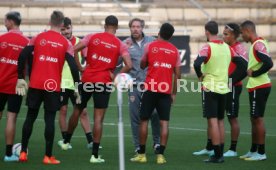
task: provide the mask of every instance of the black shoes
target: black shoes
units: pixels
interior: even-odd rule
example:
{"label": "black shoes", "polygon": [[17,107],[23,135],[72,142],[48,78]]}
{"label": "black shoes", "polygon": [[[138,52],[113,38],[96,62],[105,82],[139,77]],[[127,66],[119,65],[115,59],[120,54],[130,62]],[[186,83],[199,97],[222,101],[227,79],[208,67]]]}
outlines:
{"label": "black shoes", "polygon": [[224,162],[224,158],[222,155],[220,158],[216,158],[213,154],[213,156],[211,156],[207,159],[203,161],[206,163],[223,163]]}

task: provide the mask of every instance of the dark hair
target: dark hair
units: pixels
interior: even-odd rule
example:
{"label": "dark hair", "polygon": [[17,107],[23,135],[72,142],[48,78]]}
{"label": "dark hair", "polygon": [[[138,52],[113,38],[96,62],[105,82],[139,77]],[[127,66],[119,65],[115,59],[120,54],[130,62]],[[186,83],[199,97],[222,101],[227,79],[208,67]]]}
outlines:
{"label": "dark hair", "polygon": [[133,18],[133,19],[129,21],[129,28],[132,26],[133,22],[137,21],[140,22],[142,28],[144,28],[145,24],[145,21],[139,18]]}
{"label": "dark hair", "polygon": [[105,20],[105,25],[108,26],[118,26],[118,21],[117,17],[113,15],[110,15],[106,17]]}
{"label": "dark hair", "polygon": [[235,36],[235,38],[238,38],[240,34],[240,28],[238,24],[234,23],[229,23],[225,25],[225,29],[229,29],[232,33],[233,31],[233,33]]}
{"label": "dark hair", "polygon": [[159,34],[161,37],[162,38],[165,40],[169,40],[172,36],[175,30],[173,26],[169,23],[166,23],[162,24],[162,25],[160,29]]}
{"label": "dark hair", "polygon": [[205,30],[209,32],[213,35],[217,35],[218,33],[218,23],[214,21],[210,21],[206,23],[205,26]]}
{"label": "dark hair", "polygon": [[13,21],[15,25],[20,26],[21,22],[21,16],[19,12],[15,11],[10,11],[12,12],[8,12],[6,15],[6,19],[11,20]]}
{"label": "dark hair", "polygon": [[255,31],[256,30],[254,22],[250,21],[251,20],[247,20],[245,21],[241,24],[241,28],[247,28],[253,31]]}
{"label": "dark hair", "polygon": [[67,17],[66,18],[65,16],[64,21],[63,23],[64,27],[69,27],[67,26],[72,25],[71,19]]}
{"label": "dark hair", "polygon": [[55,10],[51,15],[51,19],[50,20],[51,24],[55,26],[59,26],[63,24],[64,20],[64,16],[62,12],[60,11]]}

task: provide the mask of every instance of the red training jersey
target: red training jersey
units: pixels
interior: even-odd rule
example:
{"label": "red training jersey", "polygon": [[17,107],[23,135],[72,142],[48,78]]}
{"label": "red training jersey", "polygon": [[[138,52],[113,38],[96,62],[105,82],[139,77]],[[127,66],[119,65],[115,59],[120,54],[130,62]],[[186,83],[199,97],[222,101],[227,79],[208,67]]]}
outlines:
{"label": "red training jersey", "polygon": [[22,32],[20,30],[14,29],[0,36],[0,88],[0,93],[13,94],[15,94],[15,90],[16,84],[18,77],[17,71],[18,59],[19,55],[24,47],[29,43],[29,39],[27,37],[23,36]]}
{"label": "red training jersey", "polygon": [[68,53],[73,56],[73,47],[71,43],[58,32],[50,30],[39,34],[31,40],[30,45],[34,47],[34,53],[32,69],[29,86],[33,88],[45,90],[50,91],[55,91],[59,92],[60,90],[61,75],[65,59],[65,54]]}
{"label": "red training jersey", "polygon": [[[248,53],[244,45],[243,45],[239,42],[237,42],[231,46],[230,47],[234,50],[236,54],[244,59],[248,62]],[[236,68],[236,64],[233,62],[231,62],[229,68],[229,75],[230,75],[234,72]],[[235,84],[233,85],[236,86],[240,86],[242,85],[242,81],[238,82]]]}
{"label": "red training jersey", "polygon": [[155,41],[150,43],[145,46],[145,51],[142,60],[148,63],[148,68],[146,77],[145,82],[145,89],[154,92],[169,94],[171,94],[172,90],[172,78],[175,67],[179,67],[181,65],[179,53],[177,48],[172,44],[166,41],[161,40],[157,40]]}
{"label": "red training jersey", "polygon": [[106,32],[102,32],[104,33],[90,34],[84,37],[81,41],[86,47],[87,45],[87,53],[86,60],[87,64],[85,69],[82,75],[82,82],[101,83],[109,83],[113,80],[111,80],[110,72],[114,72],[114,70],[118,61],[119,57],[123,55],[129,55],[126,45],[114,35]]}

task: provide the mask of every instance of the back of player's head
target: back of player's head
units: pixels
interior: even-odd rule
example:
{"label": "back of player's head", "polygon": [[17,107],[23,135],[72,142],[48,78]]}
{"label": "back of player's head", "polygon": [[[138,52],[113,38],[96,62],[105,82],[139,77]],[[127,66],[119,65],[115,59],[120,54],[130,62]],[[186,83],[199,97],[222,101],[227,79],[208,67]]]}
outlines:
{"label": "back of player's head", "polygon": [[6,15],[6,19],[8,20],[12,20],[13,21],[15,25],[20,26],[21,22],[21,16],[19,12],[15,11],[10,11],[12,12],[8,12]]}
{"label": "back of player's head", "polygon": [[67,17],[65,17],[64,20],[63,25],[64,27],[68,27],[68,26],[72,25],[71,19]]}
{"label": "back of player's head", "polygon": [[61,26],[63,24],[64,20],[64,16],[62,12],[60,11],[55,10],[51,15],[50,22],[53,26]]}
{"label": "back of player's head", "polygon": [[175,30],[173,26],[169,23],[166,23],[162,24],[162,25],[159,32],[160,37],[165,40],[169,40],[172,36]]}
{"label": "back of player's head", "polygon": [[255,25],[252,21],[248,20],[245,21],[241,24],[241,28],[244,29],[245,28],[250,30],[254,32],[256,31]]}
{"label": "back of player's head", "polygon": [[227,29],[231,31],[235,36],[237,39],[239,37],[240,33],[240,28],[238,24],[234,23],[229,23],[225,25],[225,29]]}
{"label": "back of player's head", "polygon": [[145,25],[145,21],[139,18],[134,18],[130,20],[129,23],[129,28],[132,26],[133,22],[137,21],[140,22],[142,28],[144,28]]}
{"label": "back of player's head", "polygon": [[105,20],[105,25],[108,26],[118,26],[118,21],[117,17],[113,15],[110,15],[106,17]]}
{"label": "back of player's head", "polygon": [[214,21],[210,21],[206,23],[205,26],[205,30],[207,31],[212,35],[217,35],[218,33],[218,23]]}

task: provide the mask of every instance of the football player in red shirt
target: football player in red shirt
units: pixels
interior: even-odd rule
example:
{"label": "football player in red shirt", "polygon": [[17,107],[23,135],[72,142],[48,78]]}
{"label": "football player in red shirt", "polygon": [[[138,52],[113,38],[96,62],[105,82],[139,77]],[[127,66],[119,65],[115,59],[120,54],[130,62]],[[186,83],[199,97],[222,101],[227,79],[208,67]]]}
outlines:
{"label": "football player in red shirt", "polygon": [[16,128],[16,119],[19,112],[22,101],[22,96],[15,94],[15,88],[17,80],[17,61],[20,53],[25,46],[29,43],[29,39],[23,35],[19,28],[21,21],[21,16],[19,12],[12,11],[6,14],[5,19],[5,25],[8,31],[8,32],[0,36],[0,76],[1,74],[0,81],[0,119],[1,119],[4,108],[7,102],[8,109],[7,107],[7,120],[5,132],[6,140],[6,154],[4,158],[4,162],[18,161],[18,156],[12,154],[12,148],[14,141],[15,134]]}
{"label": "football player in red shirt", "polygon": [[[73,45],[64,37],[59,33],[63,24],[64,16],[62,12],[58,11],[52,11],[50,22],[51,30],[41,33],[34,37],[32,39],[29,45],[23,49],[20,55],[18,63],[18,80],[16,90],[19,94],[25,93],[26,83],[22,75],[26,59],[33,55],[33,58],[29,59],[31,61],[30,67],[31,67],[29,88],[27,96],[27,102],[28,110],[22,131],[22,149],[20,154],[19,161],[23,162],[27,161],[27,147],[32,131],[34,122],[38,115],[40,106],[43,102],[45,111],[44,116],[45,126],[45,130],[44,134],[46,143],[45,155],[43,161],[44,164],[58,164],[61,162],[52,155],[53,144],[55,131],[55,120],[56,112],[60,106],[60,89],[61,75],[65,59],[69,65],[75,83],[79,83],[79,73],[73,56]],[[77,99],[76,103],[80,103],[80,97],[76,91]]]}
{"label": "football player in red shirt", "polygon": [[[63,69],[62,76],[61,89],[62,87],[61,96],[61,105],[59,113],[59,124],[63,140],[58,140],[58,145],[61,147],[62,144],[67,132],[67,124],[66,119],[68,107],[68,102],[70,98],[72,104],[75,105],[76,96],[74,94],[74,84],[70,71],[68,64],[65,62]],[[91,149],[93,140],[92,135],[90,123],[89,116],[87,112],[87,109],[84,109],[83,112],[80,117],[80,121],[83,129],[84,130],[87,141],[87,148]],[[73,27],[71,19],[67,17],[65,17],[64,22],[64,24],[61,30],[62,35],[68,39],[71,42],[73,46],[77,44],[80,40],[80,39],[72,34],[73,30]],[[82,52],[78,53],[80,61],[83,56]]]}
{"label": "football player in red shirt", "polygon": [[145,49],[141,62],[140,66],[143,70],[148,66],[147,75],[144,84],[145,90],[146,90],[142,96],[140,112],[140,125],[139,129],[140,147],[137,154],[133,159],[132,157],[130,161],[142,163],[148,162],[145,153],[146,147],[146,143],[148,131],[148,121],[154,109],[156,109],[159,116],[161,131],[160,137],[161,139],[160,143],[160,147],[157,151],[157,164],[163,164],[167,162],[164,156],[164,151],[167,144],[168,134],[168,128],[170,116],[170,111],[171,105],[175,100],[177,89],[177,79],[181,78],[180,66],[181,64],[178,49],[172,44],[168,41],[172,36],[174,32],[174,28],[170,23],[165,23],[161,26],[157,40],[148,44]]}
{"label": "football player in red shirt", "polygon": [[[94,34],[90,34],[84,37],[75,47],[75,59],[78,65],[80,71],[82,71],[82,76],[81,80],[82,82],[83,88],[81,88],[81,93],[82,103],[76,106],[73,114],[70,118],[69,122],[67,135],[62,146],[62,149],[67,150],[74,130],[78,123],[78,118],[83,109],[86,108],[88,100],[93,96],[94,106],[94,111],[93,144],[92,155],[90,161],[92,163],[102,163],[106,161],[98,156],[98,152],[103,129],[102,125],[106,109],[107,109],[111,91],[112,86],[111,85],[114,77],[113,73],[116,67],[119,57],[121,56],[124,62],[125,66],[121,70],[121,72],[127,72],[131,69],[132,65],[130,57],[126,45],[115,36],[116,31],[118,28],[118,20],[115,16],[111,15],[105,18],[105,31],[101,33]],[[82,68],[79,62],[78,56],[78,52],[87,46],[88,49],[86,58],[87,64],[86,68]]]}

